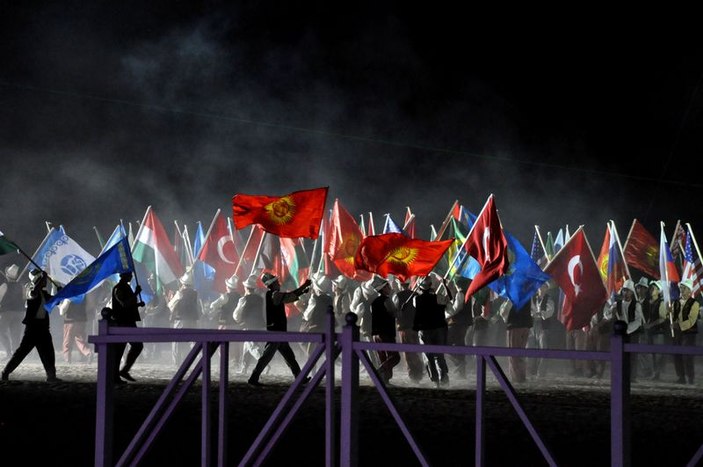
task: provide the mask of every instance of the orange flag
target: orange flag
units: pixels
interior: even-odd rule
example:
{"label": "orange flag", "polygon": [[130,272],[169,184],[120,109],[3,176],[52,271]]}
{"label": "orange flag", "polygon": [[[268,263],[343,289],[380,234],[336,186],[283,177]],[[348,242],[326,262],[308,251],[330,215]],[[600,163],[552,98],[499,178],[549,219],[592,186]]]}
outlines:
{"label": "orange flag", "polygon": [[319,236],[320,225],[324,215],[324,209],[328,191],[328,187],[298,191],[282,196],[275,196],[236,194],[232,197],[233,209],[233,217],[237,230],[252,224],[259,224],[265,231],[281,237],[293,238],[304,237],[315,239]]}
{"label": "orange flag", "polygon": [[375,273],[385,277],[389,274],[394,274],[399,280],[404,281],[413,276],[425,276],[429,274],[445,252],[454,241],[453,239],[442,241],[428,241],[417,239],[412,239],[400,233],[388,233],[383,235],[369,236],[363,239],[355,257],[355,268]]}
{"label": "orange flag", "polygon": [[659,264],[659,244],[652,234],[646,230],[644,226],[636,219],[634,219],[623,249],[623,253],[627,264],[636,268],[653,278],[660,279]]}

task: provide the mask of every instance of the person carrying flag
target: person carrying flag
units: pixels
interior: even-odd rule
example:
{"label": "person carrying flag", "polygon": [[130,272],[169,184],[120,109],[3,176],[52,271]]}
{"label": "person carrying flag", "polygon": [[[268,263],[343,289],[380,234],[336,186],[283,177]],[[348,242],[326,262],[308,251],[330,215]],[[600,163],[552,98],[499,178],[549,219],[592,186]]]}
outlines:
{"label": "person carrying flag", "polygon": [[50,323],[49,314],[43,305],[53,297],[46,289],[48,276],[44,270],[34,269],[29,273],[30,282],[25,285],[25,316],[22,322],[25,326],[24,334],[22,340],[3,370],[0,377],[3,382],[9,380],[9,376],[32,350],[36,348],[45,371],[47,378],[47,382],[60,382],[56,375],[54,344],[50,330]]}
{"label": "person carrying flag", "polygon": [[[119,282],[113,287],[111,304],[112,312],[113,325],[123,327],[137,327],[137,322],[141,320],[140,314],[138,308],[145,306],[145,303],[138,298],[141,291],[141,286],[137,284],[133,292],[131,285],[133,275],[132,271],[121,273]],[[114,379],[115,383],[120,384],[125,382],[122,379],[133,382],[136,381],[129,372],[144,348],[143,342],[129,342],[129,350],[125,358],[124,364],[121,370],[119,368],[127,343],[120,343],[116,344],[115,361],[114,369],[116,372]]]}

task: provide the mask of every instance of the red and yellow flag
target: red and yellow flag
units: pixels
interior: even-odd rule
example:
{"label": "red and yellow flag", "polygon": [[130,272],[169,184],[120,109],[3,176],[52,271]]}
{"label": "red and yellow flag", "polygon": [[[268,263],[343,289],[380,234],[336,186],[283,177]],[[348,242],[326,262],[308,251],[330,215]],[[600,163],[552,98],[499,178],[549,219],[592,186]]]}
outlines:
{"label": "red and yellow flag", "polygon": [[241,229],[252,224],[259,224],[264,231],[283,237],[290,238],[308,237],[314,240],[318,237],[328,191],[328,187],[298,191],[282,196],[235,194],[232,199],[233,207],[233,219],[237,229]]}
{"label": "red and yellow flag", "polygon": [[327,234],[328,240],[326,247],[327,253],[339,271],[345,276],[355,280],[369,280],[372,276],[368,271],[358,270],[355,265],[355,258],[363,237],[363,235],[360,228],[352,216],[341,204],[337,198],[334,204],[330,221],[330,228]]}
{"label": "red and yellow flag", "polygon": [[653,278],[660,279],[659,262],[659,244],[651,233],[636,219],[634,219],[627,239],[626,240],[623,253],[627,264],[636,268]]}
{"label": "red and yellow flag", "polygon": [[394,273],[402,282],[413,276],[425,276],[429,274],[445,252],[454,241],[453,239],[442,241],[428,241],[417,239],[412,239],[400,233],[389,233],[381,235],[365,237],[361,242],[355,258],[355,268],[376,273],[384,277]]}

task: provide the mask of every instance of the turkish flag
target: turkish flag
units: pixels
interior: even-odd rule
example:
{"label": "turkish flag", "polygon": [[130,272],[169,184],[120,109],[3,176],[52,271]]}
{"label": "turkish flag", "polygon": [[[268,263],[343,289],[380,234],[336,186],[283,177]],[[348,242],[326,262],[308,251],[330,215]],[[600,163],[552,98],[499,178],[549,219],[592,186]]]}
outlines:
{"label": "turkish flag", "polygon": [[579,329],[589,324],[591,318],[605,303],[607,299],[607,292],[591,249],[582,227],[579,228],[546,266],[544,272],[552,276],[565,295],[561,319],[567,331]]}
{"label": "turkish flag", "polygon": [[487,285],[505,273],[509,268],[507,240],[502,229],[495,204],[493,195],[490,195],[486,203],[478,216],[467,237],[464,247],[469,255],[476,259],[481,268],[471,282],[466,293],[466,300],[476,291]]}
{"label": "turkish flag", "polygon": [[234,274],[239,262],[239,256],[237,253],[233,239],[226,222],[219,209],[214,218],[198,257],[199,260],[209,265],[215,269],[215,277],[213,285],[214,290],[221,293],[226,293],[226,288],[225,281]]}

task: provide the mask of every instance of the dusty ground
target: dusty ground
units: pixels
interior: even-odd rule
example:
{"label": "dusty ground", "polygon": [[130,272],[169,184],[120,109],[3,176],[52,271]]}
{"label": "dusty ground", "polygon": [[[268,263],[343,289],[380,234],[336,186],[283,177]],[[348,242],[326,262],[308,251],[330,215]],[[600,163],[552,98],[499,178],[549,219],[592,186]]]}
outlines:
{"label": "dusty ground", "polygon": [[[10,382],[0,382],[0,465],[13,465],[6,462],[10,455],[28,466],[48,462],[54,465],[93,466],[95,422],[95,389],[96,363],[58,363],[58,374],[65,381],[55,384],[44,383],[43,369],[35,357],[31,356],[12,374]],[[532,380],[516,388],[531,421],[561,466],[600,466],[609,464],[610,447],[609,388],[606,381],[553,375],[540,381]],[[700,387],[661,382],[634,385],[632,391],[632,459],[635,466],[685,465],[703,442],[703,399]],[[428,382],[412,383],[397,372],[390,391],[403,418],[431,464],[438,466],[473,465],[475,394],[471,375],[466,381],[453,380],[448,389],[436,389]],[[230,380],[229,465],[236,465],[290,384],[292,377],[276,356],[270,373],[261,378],[268,386],[257,389],[246,384],[247,375],[232,374]],[[485,412],[486,466],[518,465],[547,465],[526,429],[490,375]],[[418,463],[399,429],[366,375],[362,375],[360,434],[360,466],[385,465],[410,466]],[[121,452],[148,413],[174,371],[173,367],[139,360],[131,373],[139,382],[119,387],[116,393],[116,451]],[[324,464],[324,388],[320,387],[306,404],[265,465],[298,465],[315,466]],[[148,456],[146,465],[199,466],[200,444],[199,391],[193,388],[186,403],[178,409]],[[674,380],[670,373],[665,380]]]}

